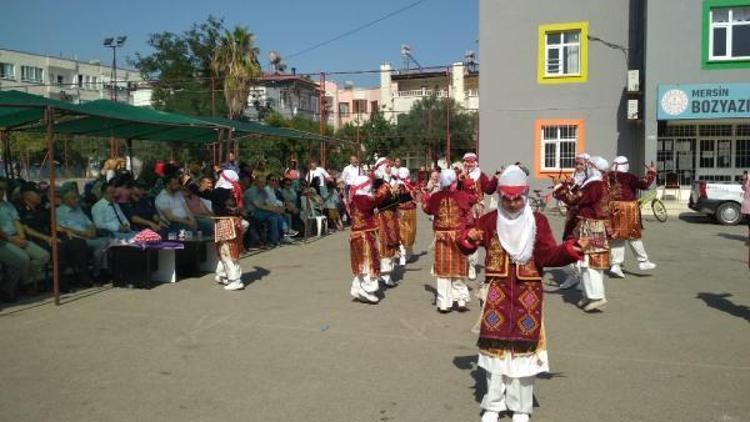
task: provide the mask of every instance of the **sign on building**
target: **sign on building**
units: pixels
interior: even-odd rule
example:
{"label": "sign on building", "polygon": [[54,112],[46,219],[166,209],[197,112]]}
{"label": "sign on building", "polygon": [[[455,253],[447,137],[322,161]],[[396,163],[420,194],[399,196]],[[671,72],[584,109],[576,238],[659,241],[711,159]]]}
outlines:
{"label": "sign on building", "polygon": [[727,84],[718,83],[710,84],[660,85],[658,89],[657,120],[706,119],[750,118],[750,84]]}

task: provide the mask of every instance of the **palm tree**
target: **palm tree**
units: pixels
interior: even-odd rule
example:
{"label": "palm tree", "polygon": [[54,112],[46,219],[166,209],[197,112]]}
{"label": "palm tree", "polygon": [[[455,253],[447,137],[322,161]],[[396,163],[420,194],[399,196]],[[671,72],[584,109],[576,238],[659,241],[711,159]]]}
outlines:
{"label": "palm tree", "polygon": [[232,32],[226,31],[214,53],[211,64],[212,71],[216,78],[223,81],[224,94],[228,110],[228,119],[234,119],[240,116],[247,106],[249,92],[253,82],[261,74],[261,68],[257,58],[259,50],[255,45],[254,35],[245,27],[237,26]]}

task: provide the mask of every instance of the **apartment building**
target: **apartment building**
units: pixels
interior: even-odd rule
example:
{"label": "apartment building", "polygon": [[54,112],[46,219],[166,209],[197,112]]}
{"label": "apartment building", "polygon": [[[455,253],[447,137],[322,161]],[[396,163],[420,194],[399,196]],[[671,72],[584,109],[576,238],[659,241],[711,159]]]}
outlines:
{"label": "apartment building", "polygon": [[151,88],[143,82],[138,71],[131,69],[117,68],[117,80],[112,84],[112,67],[103,64],[99,61],[85,62],[73,59],[49,56],[0,48],[0,90],[18,90],[47,97],[75,103],[81,103],[101,99],[110,99],[113,95],[113,89],[117,90],[117,100],[138,106],[147,106],[151,104]]}
{"label": "apartment building", "polygon": [[286,118],[291,118],[299,116],[318,121],[320,117],[320,88],[319,83],[308,78],[294,74],[263,74],[251,89],[248,100],[248,107],[244,115],[254,120],[260,119],[263,111],[272,110],[279,113]]}
{"label": "apartment building", "polygon": [[444,97],[449,96],[461,107],[467,111],[477,111],[479,107],[479,71],[458,61],[444,70],[431,69],[427,70],[395,70],[387,63],[380,66],[380,104],[381,110],[392,122],[397,122],[400,115],[408,113],[416,102],[431,96]]}

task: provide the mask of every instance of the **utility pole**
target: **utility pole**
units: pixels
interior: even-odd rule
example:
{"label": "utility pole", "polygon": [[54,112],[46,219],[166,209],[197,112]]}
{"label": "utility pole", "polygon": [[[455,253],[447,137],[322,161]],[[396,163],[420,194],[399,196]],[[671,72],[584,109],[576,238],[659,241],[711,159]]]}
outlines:
{"label": "utility pole", "polygon": [[[127,36],[119,36],[115,37],[109,37],[104,39],[103,44],[106,47],[112,49],[113,55],[110,86],[111,88],[111,99],[113,102],[117,102],[117,76],[116,53],[117,48],[123,47],[127,39]],[[110,141],[110,157],[114,157],[118,155],[118,145],[116,140],[113,135]]]}
{"label": "utility pole", "polygon": [[356,133],[357,154],[358,159],[361,161],[362,157],[361,158],[362,147],[361,149],[360,129],[360,123],[359,121],[357,122]]}
{"label": "utility pole", "polygon": [[[325,125],[326,127],[325,118],[325,73],[321,71],[320,76],[319,105],[319,112],[320,122],[319,129],[321,137],[325,137]],[[323,139],[320,143],[320,165],[325,169],[325,163],[326,159],[325,154],[325,140]]]}
{"label": "utility pole", "polygon": [[446,160],[447,165],[450,166],[451,133],[450,130],[450,95],[451,79],[450,68],[447,68],[448,84],[447,88],[445,104],[446,110],[446,150],[445,154]]}

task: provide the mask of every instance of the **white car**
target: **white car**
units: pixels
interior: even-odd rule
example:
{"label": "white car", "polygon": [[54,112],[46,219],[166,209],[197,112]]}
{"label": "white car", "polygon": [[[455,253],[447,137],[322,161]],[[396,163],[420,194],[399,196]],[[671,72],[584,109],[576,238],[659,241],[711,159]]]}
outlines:
{"label": "white car", "polygon": [[742,221],[741,207],[743,192],[740,184],[732,183],[697,181],[693,183],[689,204],[690,209],[713,216],[721,225],[736,225]]}

